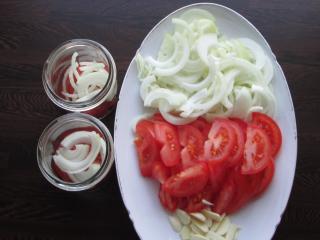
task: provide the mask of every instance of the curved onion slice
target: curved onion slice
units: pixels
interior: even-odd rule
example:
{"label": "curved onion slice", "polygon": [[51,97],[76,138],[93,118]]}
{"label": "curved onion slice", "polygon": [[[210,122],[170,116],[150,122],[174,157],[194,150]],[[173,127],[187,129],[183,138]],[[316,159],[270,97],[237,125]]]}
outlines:
{"label": "curved onion slice", "polygon": [[70,179],[74,182],[82,182],[90,178],[95,174],[97,173],[101,166],[100,164],[92,163],[85,171],[75,174],[69,174]]}
{"label": "curved onion slice", "polygon": [[[105,70],[105,64],[101,63],[93,62],[77,62],[77,58],[80,54],[78,52],[74,52],[71,58],[71,65],[64,74],[62,81],[62,90],[61,94],[69,100],[78,102],[85,101],[93,97],[100,92],[96,90],[101,90],[107,82],[109,77],[109,72]],[[74,93],[70,94],[67,90],[67,82],[68,78]]]}
{"label": "curved onion slice", "polygon": [[58,149],[57,152],[57,153],[61,155],[67,159],[74,161],[81,161],[87,156],[89,152],[90,146],[85,144],[76,144],[74,150],[65,148]]}
{"label": "curved onion slice", "polygon": [[178,39],[177,40],[179,43],[181,47],[182,52],[181,57],[177,64],[175,66],[168,68],[164,68],[156,67],[154,70],[155,75],[160,76],[168,76],[173,75],[180,71],[185,65],[189,57],[190,52],[187,40],[180,35],[182,34],[176,33],[174,37]]}
{"label": "curved onion slice", "polygon": [[[80,131],[72,133],[66,137],[62,140],[61,145],[63,148],[70,149],[74,146],[85,143],[90,145],[90,150],[88,154],[83,159],[78,161],[74,161],[74,159],[70,159],[63,155],[58,153],[63,150],[58,151],[56,155],[52,156],[55,163],[60,169],[69,174],[74,174],[79,173],[83,171],[89,167],[95,160],[100,152],[102,143],[101,138],[96,132]],[[103,142],[105,146],[105,142],[103,141]]]}
{"label": "curved onion slice", "polygon": [[151,107],[152,106],[154,101],[159,100],[166,100],[170,105],[174,106],[178,106],[185,102],[187,98],[184,94],[170,90],[162,88],[159,88],[152,91],[145,97],[144,101],[144,105],[147,106]]}
{"label": "curved onion slice", "polygon": [[250,49],[254,56],[255,62],[255,66],[260,70],[263,68],[266,62],[266,57],[264,52],[260,45],[259,45],[254,41],[250,39],[246,38],[239,38],[241,39],[237,39],[242,43],[249,49]]}
{"label": "curved onion slice", "polygon": [[202,61],[207,65],[209,65],[208,57],[209,49],[212,47],[217,45],[217,35],[215,34],[206,34],[204,35],[198,39],[197,46],[197,51]]}
{"label": "curved onion slice", "polygon": [[176,116],[175,116],[170,113],[170,109],[169,105],[165,102],[161,101],[159,105],[159,110],[161,114],[164,118],[167,121],[175,125],[182,125],[187,124],[195,120],[197,118],[183,118]]}
{"label": "curved onion slice", "polygon": [[[172,54],[169,58],[164,61],[158,61],[154,59],[154,58],[150,56],[146,58],[146,61],[150,63],[152,66],[160,68],[170,67],[173,63],[173,62],[177,57],[179,49],[179,45],[178,40],[180,40],[176,37],[172,39],[173,41],[173,48],[174,50]],[[171,38],[171,36],[167,36],[170,38]]]}

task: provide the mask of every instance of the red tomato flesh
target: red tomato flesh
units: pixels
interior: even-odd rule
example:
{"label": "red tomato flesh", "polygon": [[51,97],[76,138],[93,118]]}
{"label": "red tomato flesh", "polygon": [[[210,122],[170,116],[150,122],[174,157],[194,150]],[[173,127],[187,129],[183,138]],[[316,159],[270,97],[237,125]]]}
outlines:
{"label": "red tomato flesh", "polygon": [[255,113],[252,113],[252,123],[258,126],[264,130],[267,134],[269,138],[271,145],[271,152],[272,156],[276,156],[282,144],[282,137],[280,129],[276,122],[271,118],[267,115],[262,113],[257,112],[253,112]]}
{"label": "red tomato flesh", "polygon": [[177,174],[172,176],[164,182],[164,190],[172,196],[177,197],[187,197],[200,192],[206,185],[208,181],[208,168],[206,163],[199,163],[185,170],[184,170]]}
{"label": "red tomato flesh", "polygon": [[267,134],[261,129],[253,125],[249,125],[247,129],[247,139],[245,144],[244,155],[244,161],[241,170],[242,174],[254,174],[259,172],[263,170],[268,164],[272,157],[271,154],[271,146],[270,141]]}
{"label": "red tomato flesh", "polygon": [[235,146],[236,142],[235,132],[233,128],[230,123],[230,120],[218,118],[213,121],[208,137],[210,139],[205,142],[204,151],[204,155],[207,160],[212,161],[226,161],[231,154]]}
{"label": "red tomato flesh", "polygon": [[157,122],[157,120],[154,124],[155,133],[155,137],[157,141],[164,145],[161,147],[160,153],[161,159],[165,165],[165,166],[170,167],[174,166],[180,163],[180,153],[181,149],[176,128],[168,123],[164,122]]}
{"label": "red tomato flesh", "polygon": [[147,177],[151,177],[152,175],[153,165],[155,161],[159,161],[160,160],[159,153],[159,149],[157,144],[155,140],[148,129],[146,128],[137,128],[137,138],[135,141],[135,143],[138,155],[140,171],[142,175],[143,176]]}
{"label": "red tomato flesh", "polygon": [[181,157],[182,165],[183,169],[185,169],[196,164],[199,159],[199,157],[203,154],[203,150],[204,138],[202,134],[198,129],[194,127],[189,125],[184,125],[186,126],[179,126],[178,129],[180,144],[184,147],[182,151],[181,152]]}

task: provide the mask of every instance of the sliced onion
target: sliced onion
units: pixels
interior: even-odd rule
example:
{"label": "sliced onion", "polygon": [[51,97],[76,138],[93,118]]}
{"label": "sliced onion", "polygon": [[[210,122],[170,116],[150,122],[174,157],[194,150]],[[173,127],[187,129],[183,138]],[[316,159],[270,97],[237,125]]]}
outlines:
{"label": "sliced onion", "polygon": [[[176,26],[173,33],[167,33],[159,51],[157,61],[149,57],[145,59],[138,53],[136,57],[139,78],[142,82],[140,92],[145,106],[158,109],[165,118],[172,123],[181,124],[202,115],[211,119],[217,116],[234,116],[246,118],[252,109],[261,109],[270,116],[275,110],[275,100],[270,83],[273,77],[273,66],[269,58],[258,44],[252,40],[244,38],[238,39],[227,39],[220,34],[219,38],[214,18],[209,12],[199,9],[188,10],[188,11],[172,21]],[[253,87],[256,85],[261,88]]]}
{"label": "sliced onion", "polygon": [[73,161],[58,153],[52,157],[58,167],[65,172],[69,174],[73,174],[81,172],[88,168],[95,160],[97,156],[100,152],[101,146],[101,137],[95,132],[82,131],[78,131],[69,135],[61,141],[61,145],[67,149],[71,149],[71,147],[81,143],[81,144],[86,143],[90,145],[90,151],[85,158],[81,161]]}
{"label": "sliced onion", "polygon": [[168,68],[162,68],[156,67],[154,71],[155,75],[160,76],[170,76],[175,74],[181,70],[185,65],[188,60],[190,52],[189,48],[188,43],[185,38],[184,38],[178,33],[176,33],[175,36],[180,43],[178,44],[181,46],[182,50],[182,55],[179,61],[175,66]]}
{"label": "sliced onion", "polygon": [[215,34],[205,34],[198,39],[197,44],[197,51],[200,58],[205,64],[209,66],[209,62],[208,57],[209,49],[214,46],[217,46],[217,35]]}
{"label": "sliced onion", "polygon": [[164,119],[172,124],[177,125],[182,125],[187,124],[194,121],[197,118],[183,118],[175,116],[170,113],[168,109],[168,104],[162,101],[159,105],[159,110]]}
{"label": "sliced onion", "polygon": [[162,88],[158,88],[149,93],[148,94],[145,98],[144,101],[144,105],[147,106],[151,107],[152,106],[154,101],[159,100],[166,100],[170,105],[174,106],[178,106],[185,102],[187,98],[184,94],[170,90]]}
{"label": "sliced onion", "polygon": [[154,58],[150,56],[146,58],[146,61],[150,63],[152,66],[160,68],[163,68],[172,66],[173,62],[177,57],[179,50],[179,42],[178,44],[179,39],[177,38],[173,38],[173,48],[174,50],[172,54],[169,58],[164,61],[158,61],[154,59]]}
{"label": "sliced onion", "polygon": [[261,46],[259,45],[254,41],[250,39],[246,38],[240,38],[239,41],[243,44],[251,51],[254,56],[255,62],[255,66],[260,70],[263,68],[266,62],[266,57],[264,52]]}
{"label": "sliced onion", "polygon": [[63,156],[63,157],[72,161],[81,161],[87,156],[89,152],[90,146],[85,144],[76,144],[74,150],[65,148],[61,148],[57,150],[57,153]]}
{"label": "sliced onion", "polygon": [[149,92],[149,88],[150,88],[152,83],[156,81],[156,80],[155,76],[147,76],[146,78],[142,80],[142,83],[140,87],[140,96],[144,101],[146,96]]}
{"label": "sliced onion", "polygon": [[98,172],[102,165],[94,163],[90,165],[87,170],[84,171],[76,174],[69,174],[69,176],[73,182],[82,182],[90,178]]}

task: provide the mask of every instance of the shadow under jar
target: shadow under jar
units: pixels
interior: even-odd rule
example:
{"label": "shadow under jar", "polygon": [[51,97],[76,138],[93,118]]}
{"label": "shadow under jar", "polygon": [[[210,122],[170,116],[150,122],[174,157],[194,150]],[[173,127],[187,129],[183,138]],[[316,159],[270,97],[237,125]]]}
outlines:
{"label": "shadow under jar", "polygon": [[44,88],[48,96],[54,104],[64,110],[71,112],[80,112],[89,114],[99,118],[104,118],[112,110],[116,103],[117,85],[117,72],[115,63],[111,54],[105,47],[95,41],[84,39],[76,39],[65,42],[52,51],[45,63],[43,69],[42,79]]}
{"label": "shadow under jar", "polygon": [[39,139],[37,150],[37,159],[40,170],[47,180],[56,187],[68,191],[80,191],[92,188],[102,180],[108,173],[114,161],[114,152],[112,136],[104,124],[99,120],[87,114],[75,113],[69,113],[54,120],[46,127]]}

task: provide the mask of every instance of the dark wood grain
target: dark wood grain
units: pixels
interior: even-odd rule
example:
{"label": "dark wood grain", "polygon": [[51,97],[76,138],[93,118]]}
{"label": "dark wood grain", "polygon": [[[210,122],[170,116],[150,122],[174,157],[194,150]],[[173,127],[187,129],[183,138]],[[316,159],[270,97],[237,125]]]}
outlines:
{"label": "dark wood grain", "polygon": [[[113,53],[118,69],[118,82],[120,87],[129,63],[146,34],[161,19],[174,10],[193,1],[165,0],[134,1],[114,0],[69,1],[57,0],[1,0],[0,5],[0,239],[138,239],[121,199],[114,166],[108,177],[97,187],[89,191],[78,193],[67,193],[54,188],[42,177],[36,162],[36,145],[41,132],[49,122],[62,114],[48,99],[43,89],[41,80],[42,66],[50,51],[63,41],[75,38],[87,38],[95,40],[106,46]],[[247,18],[259,29],[269,42],[285,72],[293,98],[297,119],[299,148],[295,181],[288,206],[273,239],[297,240],[304,239],[320,239],[320,162],[319,157],[320,133],[320,1],[316,0],[252,0],[222,1],[214,1],[232,8]],[[109,129],[113,129],[114,113],[103,120]]]}

